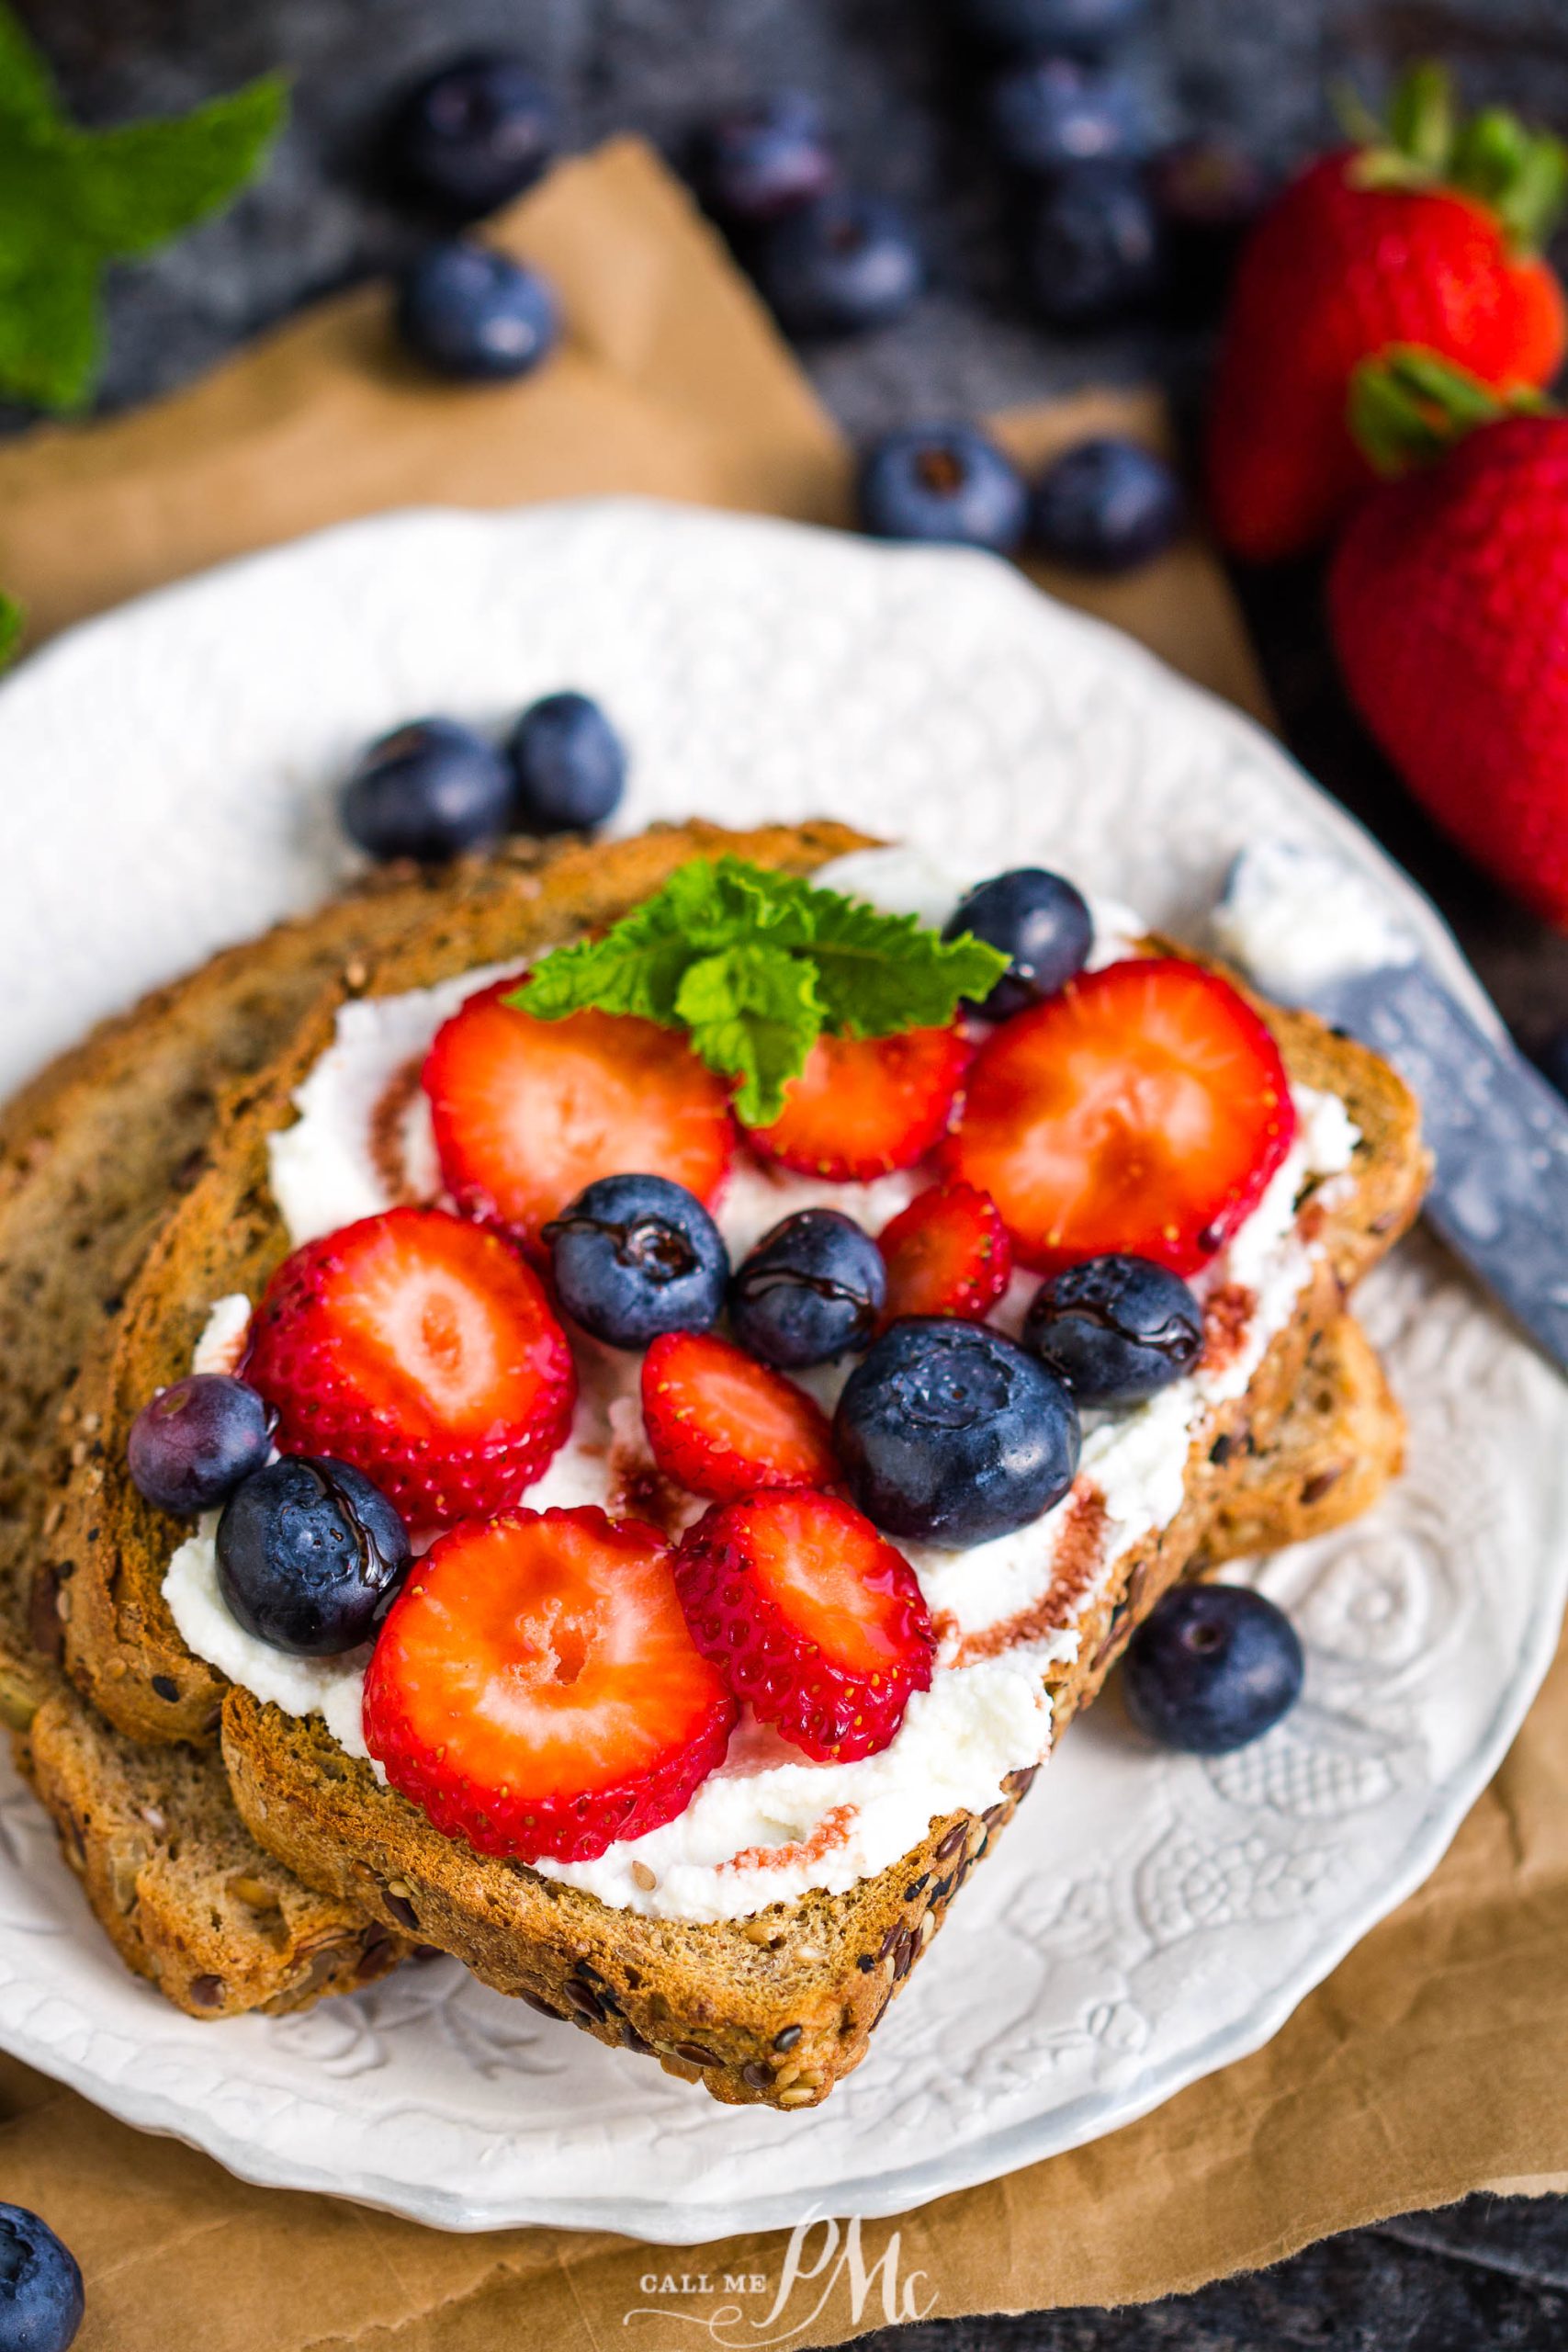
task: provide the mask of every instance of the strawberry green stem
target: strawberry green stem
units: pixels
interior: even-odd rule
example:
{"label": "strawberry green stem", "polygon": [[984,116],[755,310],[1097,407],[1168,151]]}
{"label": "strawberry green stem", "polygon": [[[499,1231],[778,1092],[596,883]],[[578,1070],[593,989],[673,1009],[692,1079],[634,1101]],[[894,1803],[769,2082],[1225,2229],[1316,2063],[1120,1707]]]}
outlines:
{"label": "strawberry green stem", "polygon": [[1358,365],[1350,380],[1347,419],[1353,437],[1376,471],[1390,479],[1438,458],[1472,431],[1513,413],[1543,412],[1550,406],[1537,391],[1521,386],[1500,392],[1470,371],[1420,345],[1393,345]]}
{"label": "strawberry green stem", "polygon": [[1493,212],[1516,252],[1538,252],[1547,240],[1568,198],[1568,147],[1550,133],[1529,130],[1506,109],[1487,107],[1465,120],[1457,112],[1451,77],[1441,64],[1429,61],[1413,66],[1393,91],[1385,120],[1380,120],[1355,92],[1342,93],[1337,104],[1346,129],[1358,149],[1349,169],[1355,184],[1362,187],[1445,188],[1469,197]]}

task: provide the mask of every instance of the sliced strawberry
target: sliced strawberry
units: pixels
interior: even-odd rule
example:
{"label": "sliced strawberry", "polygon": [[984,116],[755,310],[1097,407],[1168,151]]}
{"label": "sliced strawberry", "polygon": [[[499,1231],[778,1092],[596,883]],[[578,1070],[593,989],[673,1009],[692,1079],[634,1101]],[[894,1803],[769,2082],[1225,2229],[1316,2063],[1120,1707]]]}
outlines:
{"label": "sliced strawberry", "polygon": [[785,1089],[784,1112],[771,1125],[747,1130],[758,1151],[798,1171],[839,1181],[864,1181],[914,1164],[930,1151],[946,1131],[971,1051],[963,1032],[955,1027],[917,1029],[880,1038],[821,1037],[812,1048],[803,1070]]}
{"label": "sliced strawberry", "polygon": [[503,1227],[531,1245],[544,1225],[596,1178],[631,1172],[663,1176],[683,1185],[705,1204],[716,1197],[735,1146],[727,1082],[698,1060],[679,1033],[641,1019],[586,1010],[558,1021],[541,1021],[502,1001],[518,983],[505,980],[468,1000],[438,1033],[423,1069],[443,1179],[467,1214]]}
{"label": "sliced strawberry", "polygon": [[885,1749],[899,1727],[910,1694],[930,1687],[936,1638],[914,1570],[866,1518],[841,1498],[805,1488],[782,1488],[712,1509],[683,1538],[675,1557],[675,1577],[693,1636],[732,1690],[755,1714],[818,1761],[849,1760]]}
{"label": "sliced strawberry", "polygon": [[1001,1215],[990,1196],[966,1182],[956,1181],[927,1188],[886,1227],[877,1239],[888,1270],[884,1325],[904,1317],[938,1315],[981,1320],[1007,1288],[1012,1265],[1011,1245]]}
{"label": "sliced strawberry", "polygon": [[436,1525],[503,1509],[542,1471],[570,1431],[577,1377],[569,1344],[538,1278],[506,1240],[440,1210],[396,1207],[302,1246],[276,1271],[256,1310],[243,1375],[277,1410],[279,1449],[344,1460],[370,1476],[414,1525]]}
{"label": "sliced strawberry", "polygon": [[683,1331],[657,1338],[644,1358],[640,1384],[644,1423],[656,1464],[665,1476],[700,1495],[724,1502],[773,1487],[829,1485],[840,1476],[828,1419],[814,1400],[788,1378],[718,1336]]}
{"label": "sliced strawberry", "polygon": [[1142,1255],[1185,1275],[1202,1266],[1256,1204],[1289,1148],[1295,1114],[1280,1052],[1268,1027],[1227,981],[1182,958],[1146,958],[1119,963],[1074,980],[1055,997],[998,1026],[981,1046],[971,1069],[961,1125],[945,1153],[952,1171],[991,1193],[1023,1263],[1044,1272],[1111,1251]]}
{"label": "sliced strawberry", "polygon": [[485,1853],[574,1861],[595,1859],[615,1839],[637,1838],[674,1816],[723,1758],[738,1710],[717,1674],[692,1642],[677,1594],[668,1547],[649,1527],[585,1508],[510,1513],[445,1535],[411,1574],[378,1639],[364,1689],[366,1742],[395,1789],[419,1805],[438,1830]]}

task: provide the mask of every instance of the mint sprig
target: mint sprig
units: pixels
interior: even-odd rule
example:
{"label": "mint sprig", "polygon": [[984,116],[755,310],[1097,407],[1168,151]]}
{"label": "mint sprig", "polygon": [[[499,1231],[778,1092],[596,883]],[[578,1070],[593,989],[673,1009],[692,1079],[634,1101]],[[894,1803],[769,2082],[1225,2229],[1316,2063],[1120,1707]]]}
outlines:
{"label": "mint sprig", "polygon": [[24,625],[24,609],[13,599],[0,591],[0,672],[4,671],[14,658],[19,645]]}
{"label": "mint sprig", "polygon": [[948,942],[912,915],[895,915],[801,879],[728,857],[694,860],[677,870],[660,891],[599,937],[558,949],[543,960],[507,1001],[547,1021],[588,1009],[631,1014],[686,1031],[694,1050],[707,1066],[737,1081],[737,1114],[747,1125],[762,1127],[780,1116],[786,1088],[822,1034],[868,1037],[948,1023],[964,999],[983,999],[1008,965],[1004,954],[967,934]]}
{"label": "mint sprig", "polygon": [[92,395],[102,359],[101,277],[107,263],[148,253],[228,203],[259,167],[284,119],[288,97],[280,77],[268,75],[183,116],[95,131],[82,130],[65,116],[47,65],[4,0],[0,0],[0,392],[52,411],[77,409]]}

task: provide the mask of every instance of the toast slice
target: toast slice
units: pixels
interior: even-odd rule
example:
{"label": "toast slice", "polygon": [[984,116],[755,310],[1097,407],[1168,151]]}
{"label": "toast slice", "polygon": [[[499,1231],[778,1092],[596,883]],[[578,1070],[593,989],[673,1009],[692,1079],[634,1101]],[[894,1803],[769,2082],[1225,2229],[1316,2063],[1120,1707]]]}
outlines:
{"label": "toast slice", "polygon": [[[333,1742],[318,1720],[295,1720],[232,1688],[222,1702],[223,1753],[241,1813],[258,1840],[311,1885],[367,1907],[387,1926],[457,1953],[487,1981],[663,2063],[728,2101],[813,2105],[863,2056],[872,2027],[931,1938],[965,1872],[1010,1815],[1033,1772],[1018,1773],[985,1817],[948,1815],[900,1861],[840,1895],[812,1895],[736,1922],[700,1926],[612,1909],[580,1891],[447,1840]],[[289,1121],[292,1091],[327,1043],[343,988],[333,985],[276,1063],[234,1099],[207,1170],[167,1222],[85,1388],[101,1452],[75,1467],[57,1547],[71,1596],[67,1658],[105,1710],[142,1735],[203,1738],[223,1680],[186,1651],[161,1598],[171,1529],[135,1497],[120,1467],[128,1422],[152,1388],[184,1370],[212,1299],[239,1289],[254,1294],[288,1246],[267,1190],[266,1137]],[[1336,1318],[1343,1294],[1416,1215],[1426,1173],[1413,1100],[1378,1058],[1302,1015],[1269,1012],[1293,1080],[1340,1094],[1361,1136],[1348,1180],[1303,1211],[1317,1244],[1312,1277],[1244,1395],[1211,1413],[1190,1444],[1181,1510],[1118,1563],[1115,1578],[1076,1614],[1077,1657],[1051,1677],[1055,1727],[1092,1697],[1137,1620],[1191,1563],[1257,1450],[1267,1451],[1299,1389],[1309,1349]],[[658,886],[682,858],[720,846],[802,872],[860,842],[842,828],[821,825],[733,838],[697,827],[558,857],[542,876],[481,869],[390,948],[375,975],[375,989],[393,992],[527,953],[613,919]]]}
{"label": "toast slice", "polygon": [[235,1812],[219,1759],[183,1748],[138,1748],[95,1713],[61,1673],[57,1586],[47,1574],[33,1590],[33,1568],[48,1546],[59,1481],[95,1433],[75,1392],[79,1367],[134,1277],[154,1233],[197,1170],[223,1088],[265,1066],[330,974],[355,954],[370,954],[423,910],[429,891],[417,878],[399,877],[212,961],[190,978],[156,992],[51,1065],[0,1113],[0,1723],[10,1728],[18,1762],[54,1819],[64,1856],[125,1962],[196,2017],[299,2008],[323,1993],[349,1990],[385,1972],[410,1946],[354,1904],[305,1888],[252,1840]]}

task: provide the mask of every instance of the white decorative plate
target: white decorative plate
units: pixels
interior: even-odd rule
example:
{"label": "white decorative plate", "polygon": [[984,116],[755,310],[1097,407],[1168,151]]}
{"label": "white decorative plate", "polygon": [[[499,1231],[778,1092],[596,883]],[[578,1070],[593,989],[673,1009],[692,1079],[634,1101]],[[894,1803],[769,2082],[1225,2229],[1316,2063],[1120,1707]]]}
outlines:
{"label": "white decorative plate", "polygon": [[[0,2042],[134,2123],[183,2135],[251,2179],[340,2192],[455,2229],[544,2222],[689,2243],[824,2211],[885,2215],[1107,2132],[1266,2039],[1349,1946],[1428,1872],[1517,1728],[1552,1653],[1568,1574],[1568,1393],[1428,1245],[1417,1239],[1368,1286],[1362,1306],[1412,1418],[1408,1476],[1367,1522],[1271,1562],[1261,1580],[1292,1609],[1310,1649],[1306,1699],[1257,1747],[1211,1765],[1136,1747],[1110,1703],[1076,1730],[876,2036],[869,2061],[818,2112],[731,2109],[431,1963],[293,2020],[193,2023],[124,1973],[89,1922],[39,1816],[14,1781],[0,1784]],[[1338,842],[1380,878],[1452,983],[1485,1012],[1447,933],[1382,855],[1259,731],[1110,630],[1045,601],[1000,563],[953,552],[894,550],[775,523],[616,502],[497,515],[390,514],[239,564],[85,627],[28,663],[0,693],[0,1087],[139,989],[321,895],[338,867],[331,788],[366,737],[431,707],[493,722],[563,682],[603,695],[636,749],[627,826],[695,811],[739,823],[829,811],[986,867],[1041,859],[1178,931],[1198,921],[1236,846],[1266,830]]]}

